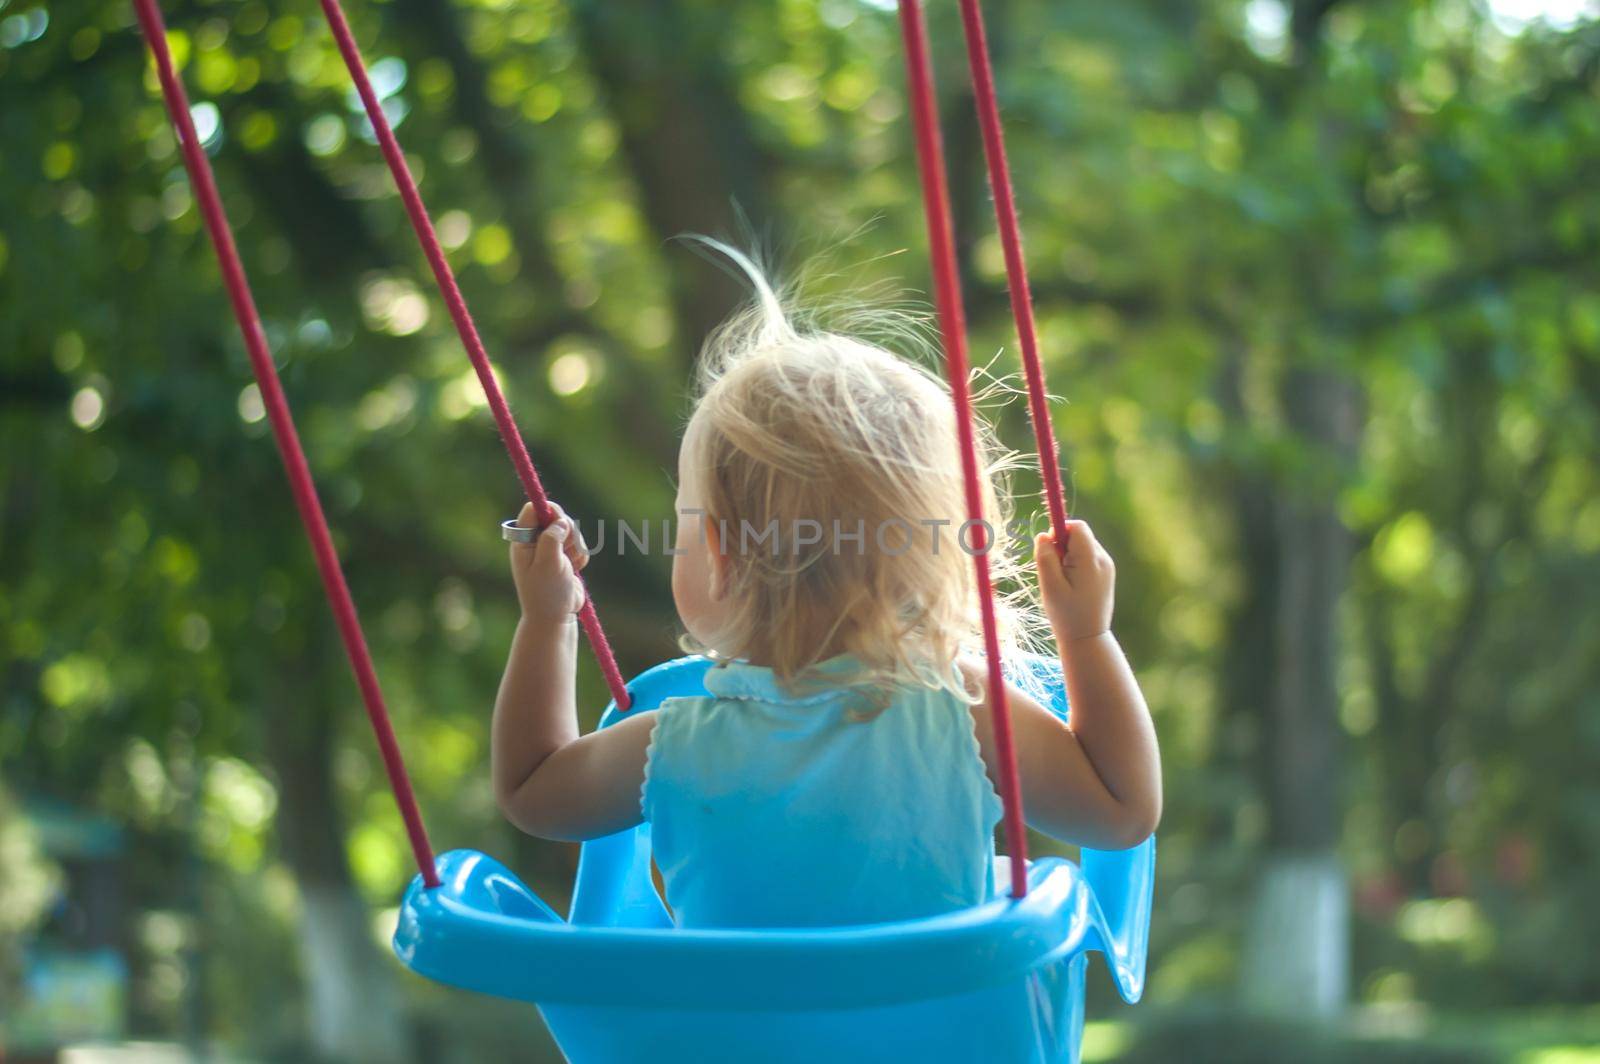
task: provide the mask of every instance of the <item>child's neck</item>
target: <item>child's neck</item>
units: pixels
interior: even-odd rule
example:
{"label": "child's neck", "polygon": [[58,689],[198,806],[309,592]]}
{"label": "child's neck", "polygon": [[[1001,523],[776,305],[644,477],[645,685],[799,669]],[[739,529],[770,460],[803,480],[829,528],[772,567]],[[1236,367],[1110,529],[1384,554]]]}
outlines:
{"label": "child's neck", "polygon": [[[822,644],[822,648],[813,660],[819,663],[849,653],[850,649],[840,634],[836,630],[825,634],[819,633],[813,638],[802,635],[802,645]],[[769,644],[753,643],[745,648],[743,653],[737,656],[752,666],[771,668],[780,655]]]}

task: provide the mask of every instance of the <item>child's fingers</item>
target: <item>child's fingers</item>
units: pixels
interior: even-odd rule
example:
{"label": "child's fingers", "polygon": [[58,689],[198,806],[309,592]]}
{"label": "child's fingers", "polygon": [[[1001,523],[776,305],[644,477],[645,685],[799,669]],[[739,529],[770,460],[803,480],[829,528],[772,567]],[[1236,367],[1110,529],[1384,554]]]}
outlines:
{"label": "child's fingers", "polygon": [[[534,541],[528,544],[515,543],[511,545],[514,559],[518,550],[525,552],[533,567],[553,574],[558,571],[575,572],[583,569],[588,561],[588,549],[576,524],[555,502],[549,504],[550,518]],[[522,507],[517,520],[518,528],[542,528],[533,502],[527,502]]]}
{"label": "child's fingers", "polygon": [[1056,548],[1054,536],[1049,532],[1041,532],[1035,536],[1035,562],[1042,584],[1047,587],[1065,586],[1067,582],[1064,560]]}
{"label": "child's fingers", "polygon": [[1073,519],[1066,523],[1067,536],[1064,555],[1069,564],[1078,563],[1091,556],[1097,542],[1093,532],[1085,520]]}
{"label": "child's fingers", "polygon": [[567,556],[575,570],[581,570],[588,562],[589,552],[586,542],[576,520],[567,515],[563,512],[560,519],[567,529]]}
{"label": "child's fingers", "polygon": [[1080,520],[1073,520],[1068,523],[1069,533],[1065,561],[1068,567],[1074,568],[1078,567],[1102,569],[1110,567],[1112,563],[1109,555],[1097,539],[1093,531],[1087,522]]}
{"label": "child's fingers", "polygon": [[574,522],[569,519],[563,526],[565,537],[564,552],[567,560],[572,567],[574,571],[580,571],[586,566],[589,556],[581,535]]}
{"label": "child's fingers", "polygon": [[558,520],[547,526],[540,534],[535,542],[535,550],[534,565],[542,571],[553,572],[566,568],[568,543],[570,538],[568,525],[563,521]]}
{"label": "child's fingers", "polygon": [[550,529],[559,528],[563,529],[564,552],[574,571],[581,570],[588,562],[588,549],[576,522],[557,503],[550,503],[551,516]]}
{"label": "child's fingers", "polygon": [[[538,524],[537,515],[532,503],[528,502],[521,507],[516,522],[517,527],[526,529],[537,528]],[[532,556],[538,541],[536,537],[533,543],[513,542],[509,544],[510,553],[514,563],[518,557],[528,558]]]}

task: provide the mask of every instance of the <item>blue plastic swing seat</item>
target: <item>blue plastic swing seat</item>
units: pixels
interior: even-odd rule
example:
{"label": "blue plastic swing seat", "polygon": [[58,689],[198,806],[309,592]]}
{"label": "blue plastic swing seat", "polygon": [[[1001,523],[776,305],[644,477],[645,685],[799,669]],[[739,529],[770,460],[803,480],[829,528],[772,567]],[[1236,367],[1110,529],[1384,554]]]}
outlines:
{"label": "blue plastic swing seat", "polygon": [[[968,910],[908,922],[803,930],[676,930],[651,880],[649,824],[584,844],[569,919],[565,921],[497,861],[478,852],[453,850],[437,860],[442,886],[430,891],[415,879],[403,900],[394,946],[401,960],[421,975],[455,987],[536,1004],[563,1053],[573,1062],[863,1062],[910,1054],[931,1062],[1077,1062],[1081,1038],[1087,952],[1102,952],[1123,1000],[1136,1002],[1143,990],[1154,865],[1154,839],[1127,851],[1081,851],[1081,866],[1056,857],[1030,863],[1028,894],[1020,902],[1004,897]],[[637,709],[651,709],[668,697],[703,694],[709,661],[685,657],[651,668],[628,685]],[[1058,664],[1038,657],[1020,665],[1060,714],[1067,712]],[[618,716],[613,705],[600,723],[605,726]],[[1008,882],[1004,857],[996,881]]]}

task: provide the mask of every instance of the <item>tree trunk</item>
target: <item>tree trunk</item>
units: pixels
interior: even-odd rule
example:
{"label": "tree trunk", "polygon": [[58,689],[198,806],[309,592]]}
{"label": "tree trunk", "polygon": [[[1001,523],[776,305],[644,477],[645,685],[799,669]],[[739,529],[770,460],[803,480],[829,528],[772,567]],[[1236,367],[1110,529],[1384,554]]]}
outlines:
{"label": "tree trunk", "polygon": [[653,389],[670,387],[670,383],[651,362],[637,358],[628,344],[602,327],[592,315],[571,305],[565,282],[549,242],[550,222],[543,204],[551,198],[518,115],[501,113],[490,97],[486,64],[470,49],[460,7],[451,0],[404,0],[398,11],[406,17],[396,20],[424,36],[426,47],[441,54],[455,78],[454,108],[457,116],[477,137],[477,158],[505,215],[513,244],[521,263],[520,281],[544,303],[532,326],[499,337],[508,352],[542,349],[561,335],[576,334],[589,338],[619,364],[629,385],[607,390],[608,401],[615,404],[619,417],[632,427],[641,447],[660,453],[675,451],[676,439],[673,423],[663,416]]}
{"label": "tree trunk", "polygon": [[[1268,851],[1245,946],[1242,993],[1249,1009],[1282,1018],[1331,1020],[1342,1012],[1348,1000],[1349,932],[1347,877],[1336,851],[1343,813],[1339,787],[1342,743],[1338,717],[1338,606],[1348,578],[1352,542],[1336,511],[1337,476],[1312,474],[1284,489],[1276,505],[1275,525],[1279,542],[1271,684],[1265,721]],[[1311,452],[1313,470],[1341,466],[1352,457],[1359,432],[1358,396],[1352,384],[1320,369],[1294,368],[1287,372],[1282,391],[1284,418]]]}
{"label": "tree trunk", "polygon": [[[1342,745],[1337,677],[1339,605],[1348,580],[1353,543],[1338,514],[1337,499],[1342,473],[1353,462],[1360,433],[1360,395],[1354,384],[1305,359],[1283,371],[1278,391],[1284,426],[1297,437],[1305,457],[1295,476],[1282,482],[1272,509],[1277,543],[1272,648],[1262,742],[1269,843],[1245,940],[1241,992],[1247,1009],[1283,1019],[1329,1021],[1343,1013],[1349,998],[1349,879],[1336,851],[1342,822],[1340,780]],[[1290,5],[1293,81],[1284,106],[1321,77],[1317,63],[1324,19],[1341,0],[1296,0]],[[1311,314],[1326,303],[1325,261],[1310,255],[1300,265]],[[1317,133],[1326,159],[1335,159],[1342,132],[1324,122]]]}
{"label": "tree trunk", "polygon": [[279,688],[266,743],[276,771],[279,793],[278,827],[283,854],[296,880],[301,900],[300,943],[310,1040],[316,1059],[344,1064],[387,1064],[412,1060],[412,1049],[394,967],[372,939],[372,915],[355,890],[345,853],[343,820],[338,811],[331,769],[334,721],[327,701],[306,688]]}
{"label": "tree trunk", "polygon": [[[770,160],[756,139],[738,96],[735,76],[722,57],[727,54],[725,20],[686,10],[686,5],[647,0],[582,0],[571,8],[588,63],[620,127],[623,153],[637,185],[641,209],[654,233],[664,240],[692,232],[744,243],[741,212],[751,220],[757,233],[767,234],[775,219],[768,207],[765,182]],[[697,275],[670,263],[668,273],[681,349],[687,357],[746,295],[743,285],[731,278]]]}

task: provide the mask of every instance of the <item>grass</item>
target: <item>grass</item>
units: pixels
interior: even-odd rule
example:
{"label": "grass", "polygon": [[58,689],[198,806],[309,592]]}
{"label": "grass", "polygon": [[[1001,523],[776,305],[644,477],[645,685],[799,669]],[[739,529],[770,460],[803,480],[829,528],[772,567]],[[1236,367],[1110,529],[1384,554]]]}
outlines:
{"label": "grass", "polygon": [[1600,1064],[1600,1006],[1582,1009],[1464,1014],[1432,1013],[1424,1009],[1360,1009],[1339,1025],[1323,1027],[1266,1022],[1218,1011],[1150,1010],[1135,1021],[1102,1021],[1086,1024],[1082,1057],[1085,1064],[1163,1062],[1228,1062],[1232,1064],[1276,1064],[1281,1061],[1326,1064],[1351,1061],[1370,1064]]}

